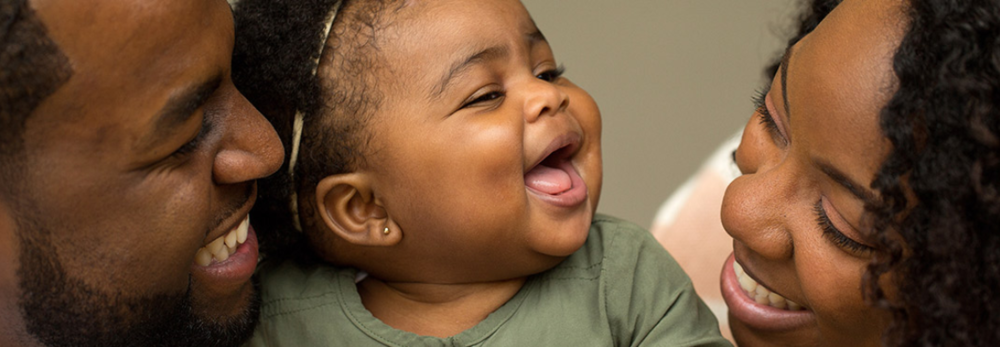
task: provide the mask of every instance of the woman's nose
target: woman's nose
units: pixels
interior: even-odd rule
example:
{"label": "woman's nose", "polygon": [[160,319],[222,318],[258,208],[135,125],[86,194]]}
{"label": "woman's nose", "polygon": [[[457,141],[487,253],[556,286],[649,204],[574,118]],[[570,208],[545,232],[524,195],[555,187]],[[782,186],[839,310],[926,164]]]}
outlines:
{"label": "woman's nose", "polygon": [[723,227],[734,239],[765,258],[777,260],[791,257],[793,248],[791,234],[788,229],[790,197],[786,194],[787,188],[776,184],[774,178],[767,174],[759,173],[738,178],[732,182],[726,191],[722,206],[721,215]]}
{"label": "woman's nose", "polygon": [[532,77],[526,87],[525,117],[527,122],[531,123],[546,115],[553,115],[564,110],[568,107],[570,101],[568,95],[557,85],[551,82]]}
{"label": "woman's nose", "polygon": [[239,93],[235,92],[229,98],[230,108],[226,123],[226,132],[223,136],[221,147],[215,158],[213,170],[213,177],[217,184],[231,184],[250,181],[265,177],[273,173],[281,166],[284,156],[283,148],[275,131],[268,121]]}
{"label": "woman's nose", "polygon": [[791,235],[788,229],[792,204],[795,199],[795,168],[782,164],[783,153],[761,129],[760,125],[751,120],[747,125],[740,145],[735,154],[736,161],[743,175],[734,180],[727,189],[723,201],[721,215],[724,228],[732,237],[763,257],[771,259],[780,259],[790,257],[793,249]]}

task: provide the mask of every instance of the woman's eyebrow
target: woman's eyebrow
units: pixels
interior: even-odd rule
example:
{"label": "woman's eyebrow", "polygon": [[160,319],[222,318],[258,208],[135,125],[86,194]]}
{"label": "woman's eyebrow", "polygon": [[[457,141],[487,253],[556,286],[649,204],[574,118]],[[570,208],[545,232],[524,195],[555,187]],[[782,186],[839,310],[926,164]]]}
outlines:
{"label": "woman's eyebrow", "polygon": [[782,96],[786,117],[788,120],[788,124],[790,125],[791,114],[788,99],[787,79],[788,71],[789,66],[794,46],[795,45],[790,45],[786,50],[782,58],[780,63],[781,79],[780,81],[782,90]]}
{"label": "woman's eyebrow", "polygon": [[844,187],[855,196],[866,204],[873,205],[878,205],[878,200],[875,194],[847,176],[830,163],[822,159],[813,157],[812,161],[820,168],[820,170],[835,182]]}

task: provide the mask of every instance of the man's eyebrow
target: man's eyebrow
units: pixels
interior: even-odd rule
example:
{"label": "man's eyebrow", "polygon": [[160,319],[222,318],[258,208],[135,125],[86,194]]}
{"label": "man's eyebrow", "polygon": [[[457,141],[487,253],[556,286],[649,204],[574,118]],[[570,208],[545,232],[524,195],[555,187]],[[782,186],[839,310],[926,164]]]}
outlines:
{"label": "man's eyebrow", "polygon": [[830,163],[821,159],[813,158],[813,162],[816,163],[820,170],[834,181],[844,187],[855,196],[867,204],[874,205],[878,205],[878,199],[874,193],[851,179],[846,175],[835,167]]}
{"label": "man's eyebrow", "polygon": [[169,133],[169,130],[187,122],[190,118],[194,116],[194,111],[200,107],[211,97],[221,84],[222,80],[222,75],[217,75],[198,83],[190,86],[170,97],[163,108],[159,111],[155,117],[154,126],[154,134],[146,146],[153,146]]}
{"label": "man's eyebrow", "polygon": [[459,76],[465,73],[468,69],[474,65],[489,61],[499,60],[507,57],[510,53],[508,48],[504,46],[493,46],[477,52],[469,56],[463,60],[455,63],[444,76],[438,86],[432,94],[433,99],[438,99],[452,82]]}
{"label": "man's eyebrow", "polygon": [[214,77],[187,88],[181,92],[171,97],[163,108],[158,113],[156,123],[157,128],[169,128],[185,122],[193,115],[194,111],[203,105],[221,85],[222,76],[214,76]]}

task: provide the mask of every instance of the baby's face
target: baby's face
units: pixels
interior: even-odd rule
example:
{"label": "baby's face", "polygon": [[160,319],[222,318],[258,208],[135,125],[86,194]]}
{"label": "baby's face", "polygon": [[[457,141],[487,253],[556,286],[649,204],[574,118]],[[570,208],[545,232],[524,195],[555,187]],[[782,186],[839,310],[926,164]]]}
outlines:
{"label": "baby's face", "polygon": [[519,0],[437,0],[412,3],[398,12],[379,40],[381,54],[387,61],[378,86],[386,98],[368,126],[372,140],[364,170],[372,173],[374,191],[404,235],[400,245],[421,268],[432,269],[428,275],[441,282],[510,278],[544,271],[583,246],[599,199],[602,177],[600,145],[601,123],[598,107],[586,92],[561,76],[551,48]]}

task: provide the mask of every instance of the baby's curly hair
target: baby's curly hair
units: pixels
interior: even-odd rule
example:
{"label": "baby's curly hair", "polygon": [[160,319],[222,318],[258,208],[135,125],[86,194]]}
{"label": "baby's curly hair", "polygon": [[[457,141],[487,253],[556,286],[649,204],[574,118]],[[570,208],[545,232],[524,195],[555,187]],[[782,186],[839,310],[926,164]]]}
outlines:
{"label": "baby's curly hair", "polygon": [[[879,120],[883,134],[891,141],[892,150],[870,186],[881,193],[881,204],[866,207],[872,219],[876,250],[863,280],[863,292],[871,305],[891,312],[894,319],[882,338],[885,346],[1000,346],[1000,254],[1000,85],[1000,1],[908,0],[906,8],[909,26],[894,56],[893,69],[898,81],[898,89],[880,113]],[[810,32],[841,1],[837,0],[813,0],[807,4],[796,35],[788,43],[793,44]],[[880,285],[888,277],[894,289],[889,296]],[[772,76],[776,69],[775,63],[766,69]]]}
{"label": "baby's curly hair", "polygon": [[[261,251],[266,257],[289,258],[307,262],[319,261],[307,242],[313,199],[299,199],[302,226],[306,233],[300,233],[293,229],[293,216],[289,208],[290,197],[296,190],[301,198],[311,196],[320,180],[330,175],[348,172],[363,164],[369,136],[364,129],[383,97],[376,85],[378,71],[383,67],[376,36],[386,24],[383,14],[398,0],[343,0],[326,42],[323,31],[327,15],[337,4],[338,0],[240,0],[234,10],[236,38],[233,59],[233,81],[239,89],[274,126],[284,145],[286,156],[284,165],[275,175],[261,180],[258,200],[252,212],[261,242]],[[296,112],[302,112],[304,121],[300,152],[293,179],[288,174],[293,122]],[[314,75],[315,59],[320,59],[320,65],[329,67],[334,76]]]}

